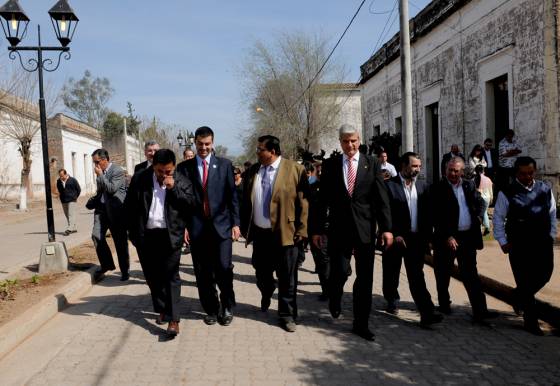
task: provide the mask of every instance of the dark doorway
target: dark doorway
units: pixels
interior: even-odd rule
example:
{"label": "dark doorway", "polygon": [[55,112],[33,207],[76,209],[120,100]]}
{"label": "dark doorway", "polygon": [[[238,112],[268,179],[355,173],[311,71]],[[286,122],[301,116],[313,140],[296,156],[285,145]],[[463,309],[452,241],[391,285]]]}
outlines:
{"label": "dark doorway", "polygon": [[426,166],[425,166],[427,181],[431,183],[438,181],[440,178],[440,144],[439,121],[439,103],[435,103],[425,107],[426,147]]}
{"label": "dark doorway", "polygon": [[509,115],[509,84],[508,75],[505,74],[486,82],[486,108],[487,130],[487,137],[493,139],[496,147],[500,140],[504,138],[505,132],[510,128]]}

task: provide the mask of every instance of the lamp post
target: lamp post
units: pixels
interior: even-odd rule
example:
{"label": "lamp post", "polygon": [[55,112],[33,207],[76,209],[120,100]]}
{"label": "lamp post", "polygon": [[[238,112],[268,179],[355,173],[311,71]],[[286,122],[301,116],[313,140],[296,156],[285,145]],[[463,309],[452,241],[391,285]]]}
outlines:
{"label": "lamp post", "polygon": [[180,147],[191,148],[194,143],[195,138],[194,133],[187,130],[184,136],[180,131],[177,137],[177,140]]}
{"label": "lamp post", "polygon": [[[40,122],[44,172],[48,237],[49,242],[55,242],[55,232],[50,177],[50,170],[48,150],[47,126],[43,82],[43,70],[53,72],[59,67],[63,53],[67,61],[70,57],[69,46],[79,20],[66,0],[60,0],[48,11],[57,37],[61,45],[60,47],[41,46],[41,33],[40,28],[38,24],[38,46],[17,46],[25,37],[30,19],[26,15],[17,0],[8,0],[0,9],[1,24],[6,38],[10,44],[8,48],[10,59],[14,60],[18,57],[24,70],[30,72],[38,71],[39,89],[39,102]],[[43,51],[52,51],[60,52],[56,64],[49,58],[43,59]],[[26,65],[21,56],[20,51],[31,51],[36,52],[37,58],[28,59]]]}

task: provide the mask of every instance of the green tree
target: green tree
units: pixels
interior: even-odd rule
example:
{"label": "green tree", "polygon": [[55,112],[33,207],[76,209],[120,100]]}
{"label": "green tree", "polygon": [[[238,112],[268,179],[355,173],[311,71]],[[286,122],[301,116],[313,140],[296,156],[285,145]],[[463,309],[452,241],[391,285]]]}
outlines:
{"label": "green tree", "polygon": [[103,135],[106,139],[118,136],[123,134],[124,130],[124,121],[125,117],[117,112],[112,111],[107,114],[107,116],[102,126],[103,130]]}
{"label": "green tree", "polygon": [[128,113],[127,118],[127,132],[132,135],[136,136],[139,134],[141,122],[137,115],[135,115],[135,111],[133,107],[131,102],[127,102],[127,109]]}
{"label": "green tree", "polygon": [[62,99],[65,106],[79,119],[96,128],[100,129],[110,111],[106,106],[108,102],[115,92],[108,78],[93,77],[90,71],[86,70],[83,77],[79,81],[71,77],[62,89]]}

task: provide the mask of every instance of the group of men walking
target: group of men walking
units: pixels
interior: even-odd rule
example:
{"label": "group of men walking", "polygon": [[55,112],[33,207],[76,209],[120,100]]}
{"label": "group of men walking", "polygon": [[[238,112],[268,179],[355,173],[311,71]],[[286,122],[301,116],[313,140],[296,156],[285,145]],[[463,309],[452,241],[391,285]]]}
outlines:
{"label": "group of men walking", "polygon": [[[278,288],[278,312],[281,326],[290,333],[297,329],[297,275],[298,255],[304,242],[310,239],[313,255],[319,254],[321,285],[332,316],[337,319],[342,313],[343,288],[350,274],[350,260],[354,255],[356,277],[353,288],[353,333],[367,340],[375,339],[368,323],[372,304],[373,274],[376,245],[383,250],[383,291],[388,303],[387,311],[397,313],[399,273],[403,259],[412,295],[420,315],[423,328],[442,321],[442,314],[452,313],[448,289],[452,264],[456,259],[473,311],[473,321],[481,323],[493,315],[487,308],[476,266],[476,250],[482,248],[481,221],[483,202],[472,182],[463,179],[464,160],[455,156],[446,163],[445,178],[431,186],[417,178],[421,169],[421,156],[411,152],[402,155],[397,175],[385,181],[378,159],[359,152],[360,133],[351,125],[344,125],[338,130],[342,154],[332,156],[322,163],[320,178],[314,177],[310,188],[306,167],[283,157],[279,139],[269,134],[258,138],[256,150],[258,162],[244,172],[242,189],[235,185],[232,162],[213,154],[214,132],[204,126],[195,131],[196,156],[177,165],[174,153],[149,142],[145,146],[147,162],[139,165],[127,191],[123,170],[110,162],[108,153],[100,148],[93,155],[99,193],[91,200],[95,211],[94,241],[101,265],[98,276],[115,268],[104,235],[110,229],[116,244],[122,280],[129,280],[127,234],[137,251],[151,294],[158,324],[168,323],[167,333],[172,336],[179,333],[178,305],[180,297],[179,262],[183,243],[190,245],[200,300],[205,313],[204,322],[210,325],[218,322],[226,326],[232,323],[235,298],[233,283],[232,242],[242,236],[253,245],[252,263],[261,297],[260,307],[264,313],[269,309],[274,291]],[[555,206],[550,190],[534,180],[530,177],[516,179],[522,188],[514,186],[510,195],[502,197],[502,220],[506,225],[505,232],[498,236],[506,239],[519,234],[526,224],[546,220],[547,224],[534,229],[547,243],[557,226],[553,218]],[[534,310],[534,294],[549,280],[552,267],[547,258],[547,270],[539,273],[538,285],[524,272],[516,274],[520,307],[526,311],[525,327],[536,334],[540,331]],[[427,290],[423,270],[424,258],[433,246],[438,295],[438,313]],[[525,257],[521,244],[511,241],[504,248],[523,272]],[[531,209],[548,197],[548,203],[540,212]],[[516,226],[510,225],[510,210],[515,210]],[[551,255],[552,243],[541,251]]]}

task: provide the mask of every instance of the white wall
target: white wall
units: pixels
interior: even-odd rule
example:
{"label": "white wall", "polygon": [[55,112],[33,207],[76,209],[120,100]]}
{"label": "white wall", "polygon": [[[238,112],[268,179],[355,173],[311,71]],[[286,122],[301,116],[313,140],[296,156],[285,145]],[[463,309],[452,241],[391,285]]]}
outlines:
{"label": "white wall", "polygon": [[91,157],[94,150],[102,147],[101,141],[89,138],[66,130],[62,130],[62,138],[64,163],[64,167],[70,175],[76,178],[80,184],[83,193],[95,193],[96,188]]}

